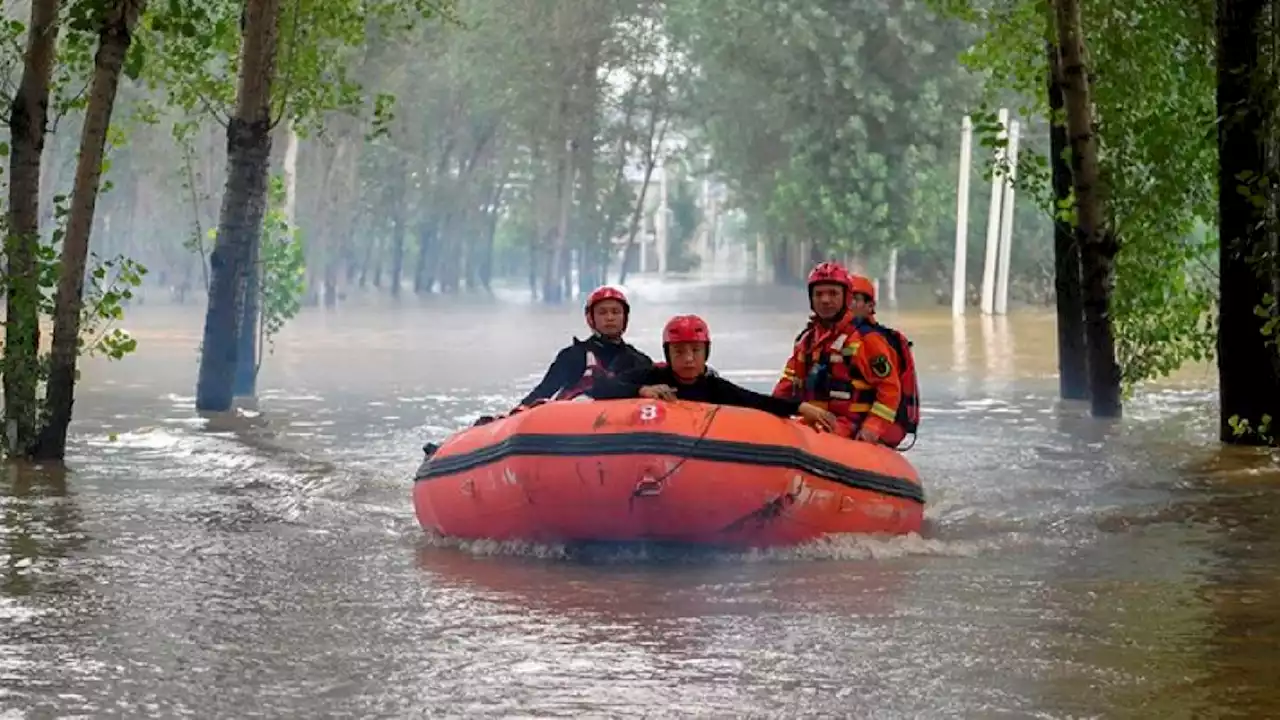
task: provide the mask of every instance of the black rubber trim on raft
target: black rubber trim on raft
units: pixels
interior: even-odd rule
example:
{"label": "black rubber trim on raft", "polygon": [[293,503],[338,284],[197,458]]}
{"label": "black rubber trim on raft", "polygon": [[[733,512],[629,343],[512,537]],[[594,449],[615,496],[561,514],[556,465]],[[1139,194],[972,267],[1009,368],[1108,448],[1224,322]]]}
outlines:
{"label": "black rubber trim on raft", "polygon": [[698,460],[786,468],[807,473],[851,487],[924,503],[923,489],[913,482],[867,470],[853,468],[792,447],[693,437],[664,433],[641,432],[621,434],[563,435],[559,434],[517,434],[495,444],[461,454],[425,461],[414,481],[435,479],[469,471],[514,456],[526,456],[659,455],[676,456]]}

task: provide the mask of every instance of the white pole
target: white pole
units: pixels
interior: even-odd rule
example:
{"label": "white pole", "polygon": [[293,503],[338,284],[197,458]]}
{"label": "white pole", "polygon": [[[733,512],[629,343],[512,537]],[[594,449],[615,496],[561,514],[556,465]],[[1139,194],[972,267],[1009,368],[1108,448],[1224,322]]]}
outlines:
{"label": "white pole", "polygon": [[994,326],[997,345],[997,352],[1000,359],[997,372],[1005,378],[1012,378],[1018,376],[1015,367],[1015,351],[1013,334],[1010,327],[1010,319],[1006,316],[994,317]]}
{"label": "white pole", "polygon": [[1005,177],[999,249],[997,282],[994,309],[996,315],[1007,315],[1008,306],[1013,224],[1015,205],[1015,187],[1019,141],[1020,126],[1018,120],[1012,120],[1009,127],[1009,140],[1007,154],[1008,171]]}
{"label": "white pole", "polygon": [[952,317],[964,316],[965,308],[967,277],[967,250],[970,172],[972,160],[972,119],[967,114],[962,121],[962,130],[957,197],[956,226],[953,271]]}
{"label": "white pole", "polygon": [[998,354],[995,339],[995,317],[984,313],[979,319],[982,345],[982,367],[985,371],[983,375],[986,387],[991,388],[998,385],[1001,378],[997,378],[997,370]]}
{"label": "white pole", "polygon": [[[1003,184],[1001,174],[1004,156],[1003,149],[997,149],[995,160],[996,171],[993,175],[988,218],[981,300],[981,311],[985,316],[993,313],[995,282],[999,236],[1000,215]],[[998,121],[1001,127],[998,137],[1002,144],[1007,137],[1008,119],[1008,110],[1003,108],[998,113]]]}
{"label": "white pole", "polygon": [[286,219],[291,229],[296,227],[297,164],[298,146],[298,136],[291,121],[286,130],[286,146],[283,163],[285,191],[285,211]]}
{"label": "white pole", "polygon": [[967,329],[966,318],[958,317],[952,319],[953,341],[952,371],[955,377],[961,379],[962,383],[971,374],[967,372],[968,358]]}
{"label": "white pole", "polygon": [[886,273],[886,292],[887,308],[896,309],[898,304],[897,287],[898,261],[898,248],[894,247],[890,249],[888,261],[888,267]]}

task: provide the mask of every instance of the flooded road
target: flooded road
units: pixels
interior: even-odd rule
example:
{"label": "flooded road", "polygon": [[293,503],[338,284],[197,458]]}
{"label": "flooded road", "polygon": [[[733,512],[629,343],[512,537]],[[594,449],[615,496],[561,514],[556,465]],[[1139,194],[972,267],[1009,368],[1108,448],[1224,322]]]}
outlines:
{"label": "flooded road", "polygon": [[[1110,426],[1058,402],[1052,315],[953,324],[943,313],[885,315],[913,337],[922,373],[925,435],[909,454],[927,484],[929,528],[924,537],[834,540],[792,551],[709,556],[448,542],[423,537],[408,497],[422,442],[443,437],[479,413],[505,410],[529,387],[570,334],[584,332],[578,311],[514,305],[461,306],[412,300],[405,305],[306,313],[287,329],[265,367],[260,389],[265,423],[208,428],[192,411],[200,309],[136,308],[128,316],[143,349],[122,365],[89,364],[82,381],[69,474],[11,468],[0,480],[0,718],[811,717],[1272,717],[1280,715],[1280,694],[1271,665],[1280,659],[1280,476],[1268,454],[1216,447],[1212,375],[1197,369],[1130,402],[1128,419]],[[661,322],[676,312],[699,311],[713,327],[713,365],[732,378],[763,390],[773,382],[802,319],[800,293],[746,288],[639,288],[631,339],[656,355]]]}

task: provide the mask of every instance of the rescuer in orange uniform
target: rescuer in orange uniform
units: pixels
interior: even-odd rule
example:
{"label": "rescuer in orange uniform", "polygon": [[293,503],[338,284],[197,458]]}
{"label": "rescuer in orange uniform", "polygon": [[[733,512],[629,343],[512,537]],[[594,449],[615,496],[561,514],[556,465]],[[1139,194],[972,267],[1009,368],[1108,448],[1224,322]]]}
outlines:
{"label": "rescuer in orange uniform", "polygon": [[876,288],[871,279],[851,273],[849,307],[853,314],[855,325],[863,335],[874,334],[885,340],[894,353],[890,356],[894,363],[901,390],[900,403],[895,421],[887,431],[880,434],[880,442],[898,449],[908,435],[917,435],[920,418],[920,391],[917,370],[911,342],[901,331],[881,324],[876,318]]}
{"label": "rescuer in orange uniform", "polygon": [[832,412],[836,418],[835,433],[867,442],[878,442],[891,431],[897,415],[902,393],[895,352],[880,334],[859,328],[860,322],[852,306],[855,302],[852,277],[837,263],[823,262],[814,267],[808,278],[808,290],[812,315],[807,326],[797,337],[791,358],[787,362],[782,376],[773,391],[773,395],[811,402]]}
{"label": "rescuer in orange uniform", "polygon": [[874,283],[868,278],[860,275],[850,273],[849,294],[849,308],[852,312],[856,320],[865,320],[875,324],[875,306],[876,296]]}
{"label": "rescuer in orange uniform", "polygon": [[835,419],[831,413],[813,403],[762,394],[740,386],[722,377],[708,372],[707,360],[709,355],[711,337],[707,323],[695,314],[672,317],[663,329],[663,349],[666,362],[618,375],[601,377],[596,380],[590,394],[594,399],[603,400],[641,397],[659,400],[681,400],[752,408],[784,418],[799,415],[819,430],[830,430]]}

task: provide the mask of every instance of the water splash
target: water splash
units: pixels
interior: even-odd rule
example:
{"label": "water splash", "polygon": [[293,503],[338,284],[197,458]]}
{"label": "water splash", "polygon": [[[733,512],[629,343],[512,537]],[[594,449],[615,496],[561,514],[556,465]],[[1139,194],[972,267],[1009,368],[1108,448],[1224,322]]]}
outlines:
{"label": "water splash", "polygon": [[677,563],[785,563],[799,561],[885,560],[913,556],[949,557],[972,557],[995,548],[979,541],[949,541],[936,538],[927,538],[915,533],[899,536],[863,535],[832,535],[798,546],[782,548],[735,550],[673,544],[639,543],[558,543],[552,544],[518,541],[468,540],[447,537],[426,531],[419,544],[423,547],[462,552],[477,557],[505,556],[611,565]]}

